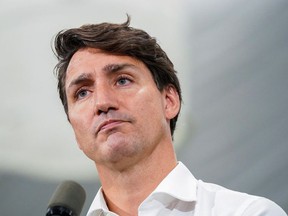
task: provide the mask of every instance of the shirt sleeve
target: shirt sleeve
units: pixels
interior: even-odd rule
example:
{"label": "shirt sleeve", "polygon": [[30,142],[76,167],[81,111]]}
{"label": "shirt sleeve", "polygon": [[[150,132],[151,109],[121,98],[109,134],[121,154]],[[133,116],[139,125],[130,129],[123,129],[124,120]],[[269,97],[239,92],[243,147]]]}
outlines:
{"label": "shirt sleeve", "polygon": [[243,213],[242,216],[287,216],[287,215],[282,208],[272,201],[268,199],[264,198],[260,198],[251,203],[246,209]]}

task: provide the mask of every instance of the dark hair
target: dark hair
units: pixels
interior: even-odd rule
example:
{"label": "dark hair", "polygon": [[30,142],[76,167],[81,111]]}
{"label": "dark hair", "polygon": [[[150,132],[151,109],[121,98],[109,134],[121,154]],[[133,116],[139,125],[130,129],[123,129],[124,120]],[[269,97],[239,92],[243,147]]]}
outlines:
{"label": "dark hair", "polygon": [[[60,31],[56,36],[54,41],[55,49],[55,54],[58,60],[58,63],[55,68],[55,71],[58,78],[58,91],[68,119],[68,107],[65,89],[66,70],[71,59],[75,52],[82,48],[89,47],[99,49],[107,53],[118,55],[129,56],[137,59],[143,62],[151,72],[158,89],[161,91],[166,87],[170,85],[174,86],[179,95],[180,103],[182,102],[181,91],[180,85],[173,64],[165,53],[157,43],[156,39],[152,37],[142,30],[129,27],[131,17],[127,16],[127,21],[122,24],[117,24],[107,23],[84,25],[79,28],[74,28]],[[173,135],[178,117],[179,113],[170,121],[171,134]]]}

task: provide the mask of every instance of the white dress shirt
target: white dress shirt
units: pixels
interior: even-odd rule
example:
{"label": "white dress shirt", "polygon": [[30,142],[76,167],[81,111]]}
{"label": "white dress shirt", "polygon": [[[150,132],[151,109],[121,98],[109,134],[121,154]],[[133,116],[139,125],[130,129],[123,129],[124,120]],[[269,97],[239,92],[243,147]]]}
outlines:
{"label": "white dress shirt", "polygon": [[[275,203],[265,198],[246,194],[230,190],[214,184],[204,182],[195,178],[186,167],[183,163],[179,162],[178,164],[157,187],[141,204],[138,209],[138,216],[210,216],[287,216],[285,212]],[[100,188],[88,212],[87,216],[119,216],[109,210],[106,204],[101,188]]]}

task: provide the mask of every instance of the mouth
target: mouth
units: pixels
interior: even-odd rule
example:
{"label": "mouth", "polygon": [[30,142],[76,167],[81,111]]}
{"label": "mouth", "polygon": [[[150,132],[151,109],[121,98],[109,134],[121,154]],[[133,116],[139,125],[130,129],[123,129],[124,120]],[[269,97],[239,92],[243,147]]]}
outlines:
{"label": "mouth", "polygon": [[116,127],[125,122],[126,121],[119,120],[109,119],[105,121],[104,121],[98,126],[96,130],[96,134],[101,133],[99,132],[103,132],[108,130],[112,130]]}

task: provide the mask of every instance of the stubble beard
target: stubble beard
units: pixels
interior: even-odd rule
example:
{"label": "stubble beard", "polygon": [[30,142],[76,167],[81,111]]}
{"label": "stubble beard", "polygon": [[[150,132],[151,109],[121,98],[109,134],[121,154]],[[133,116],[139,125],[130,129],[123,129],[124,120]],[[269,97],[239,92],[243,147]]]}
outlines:
{"label": "stubble beard", "polygon": [[141,155],[144,146],[141,142],[141,138],[137,136],[128,136],[119,132],[115,132],[107,137],[107,140],[101,144],[98,148],[99,155],[95,155],[95,160],[93,161],[97,164],[107,166],[113,169],[121,170],[133,165]]}

